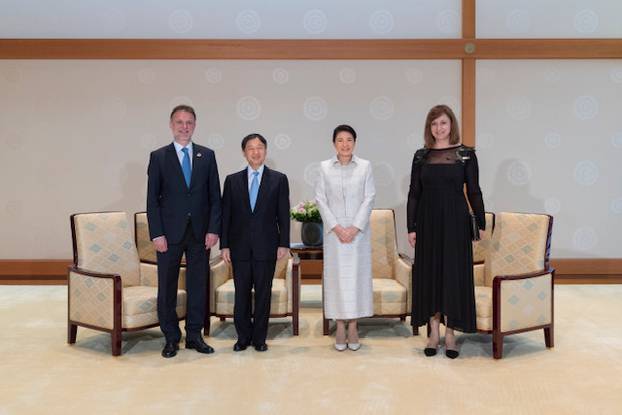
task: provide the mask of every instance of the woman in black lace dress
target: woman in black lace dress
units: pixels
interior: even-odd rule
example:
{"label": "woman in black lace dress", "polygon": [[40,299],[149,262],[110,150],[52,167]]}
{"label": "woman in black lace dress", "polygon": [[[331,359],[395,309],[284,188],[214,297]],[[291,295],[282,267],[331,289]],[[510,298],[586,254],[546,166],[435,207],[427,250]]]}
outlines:
{"label": "woman in black lace dress", "polygon": [[469,210],[463,189],[466,182],[467,197],[476,217],[479,229],[485,229],[484,206],[478,180],[478,165],[474,149],[461,145],[457,120],[451,109],[443,104],[432,108],[427,116],[424,131],[425,147],[414,154],[407,208],[408,239],[415,252],[413,279],[412,324],[420,327],[429,322],[430,330],[427,346],[424,351],[426,356],[435,356],[440,342],[439,326],[442,321],[446,325],[445,336],[446,356],[453,359],[459,356],[454,330],[467,333],[476,331],[476,317],[473,276],[472,240]]}

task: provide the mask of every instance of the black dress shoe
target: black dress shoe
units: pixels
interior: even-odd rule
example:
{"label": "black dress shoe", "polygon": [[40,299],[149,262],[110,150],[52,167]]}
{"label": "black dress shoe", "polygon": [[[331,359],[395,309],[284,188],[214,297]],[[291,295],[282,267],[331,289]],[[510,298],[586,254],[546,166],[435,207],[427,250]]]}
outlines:
{"label": "black dress shoe", "polygon": [[186,339],[186,343],[185,345],[186,349],[193,349],[200,353],[209,354],[213,353],[214,349],[210,346],[205,343],[202,337],[197,337],[195,338]]}
{"label": "black dress shoe", "polygon": [[249,344],[247,343],[241,342],[239,341],[235,343],[233,347],[233,351],[238,352],[246,350]]}
{"label": "black dress shoe", "polygon": [[264,352],[268,350],[268,347],[266,343],[262,343],[264,344],[259,344],[254,346],[255,350],[259,352]]}
{"label": "black dress shoe", "polygon": [[433,348],[427,347],[424,350],[424,352],[425,356],[430,357],[435,356],[437,353],[437,348]]}
{"label": "black dress shoe", "polygon": [[459,356],[459,352],[456,350],[446,349],[446,350],[445,354],[447,358],[453,359],[457,358]]}
{"label": "black dress shoe", "polygon": [[166,343],[161,353],[164,358],[171,358],[175,356],[176,356],[179,347],[177,342],[166,342]]}

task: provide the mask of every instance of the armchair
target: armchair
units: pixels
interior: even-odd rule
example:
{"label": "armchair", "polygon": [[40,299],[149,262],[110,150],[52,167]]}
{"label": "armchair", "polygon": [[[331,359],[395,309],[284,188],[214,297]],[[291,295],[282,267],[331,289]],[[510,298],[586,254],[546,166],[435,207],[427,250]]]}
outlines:
{"label": "armchair", "polygon": [[[412,260],[405,255],[398,254],[397,247],[395,214],[392,209],[372,209],[369,225],[371,229],[373,302],[374,312],[373,317],[399,318],[402,322],[411,314],[412,294]],[[323,335],[329,335],[329,320],[323,317]],[[418,335],[418,327],[413,327],[413,333]]]}
{"label": "armchair", "polygon": [[[76,213],[70,217],[73,246],[73,265],[68,268],[68,344],[76,343],[78,326],[111,333],[112,355],[117,356],[121,354],[122,331],[136,331],[158,326],[157,305],[157,266],[151,263],[140,261],[133,239],[127,214],[123,212]],[[186,316],[186,293],[181,282],[177,297],[177,315],[181,320]]]}
{"label": "armchair", "polygon": [[[297,336],[299,332],[300,284],[299,260],[289,256],[277,261],[272,285],[270,314],[270,318],[292,316],[292,327],[293,335]],[[210,281],[209,294],[210,314],[217,317],[222,321],[233,317],[235,290],[232,267],[221,258],[210,261]],[[206,322],[206,334],[209,333],[209,322]]]}
{"label": "armchair", "polygon": [[553,315],[554,304],[553,287],[555,270],[550,267],[549,258],[553,219],[550,215],[502,212],[496,215],[494,228],[487,251],[484,265],[483,280],[478,280],[481,276],[476,272],[475,294],[478,331],[493,334],[493,356],[496,360],[503,357],[503,340],[505,336],[532,330],[544,329],[545,346],[551,348],[554,344],[553,330],[554,326]]}

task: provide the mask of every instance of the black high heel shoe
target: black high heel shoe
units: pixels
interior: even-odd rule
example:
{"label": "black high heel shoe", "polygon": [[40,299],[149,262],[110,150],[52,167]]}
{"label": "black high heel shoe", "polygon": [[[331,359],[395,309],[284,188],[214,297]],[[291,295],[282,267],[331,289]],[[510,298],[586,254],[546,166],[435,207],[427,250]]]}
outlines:
{"label": "black high heel shoe", "polygon": [[424,347],[424,352],[425,356],[430,357],[435,356],[437,353],[437,348],[426,347],[425,349]]}
{"label": "black high heel shoe", "polygon": [[456,359],[459,355],[459,351],[456,350],[446,349],[445,353],[446,357],[447,357],[451,359]]}

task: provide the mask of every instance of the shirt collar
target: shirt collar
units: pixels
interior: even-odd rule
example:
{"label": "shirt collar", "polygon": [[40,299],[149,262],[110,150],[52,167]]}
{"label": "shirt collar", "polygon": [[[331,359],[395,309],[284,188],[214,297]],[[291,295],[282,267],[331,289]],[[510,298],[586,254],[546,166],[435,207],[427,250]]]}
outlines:
{"label": "shirt collar", "polygon": [[[262,164],[256,171],[260,174],[259,175],[260,177],[263,173],[265,165]],[[252,174],[254,170],[253,170],[250,165],[248,165],[247,168],[247,173],[250,178]]]}
{"label": "shirt collar", "polygon": [[[349,164],[352,163],[358,164],[359,160],[359,158],[355,155],[353,153],[351,161]],[[336,155],[331,158],[333,166],[334,165],[337,164],[339,164],[339,161],[337,155]]]}
{"label": "shirt collar", "polygon": [[[173,141],[173,143],[177,153],[181,152],[184,147],[184,146],[175,141]],[[191,153],[193,149],[192,145],[192,141],[190,141],[186,147],[188,148]]]}

